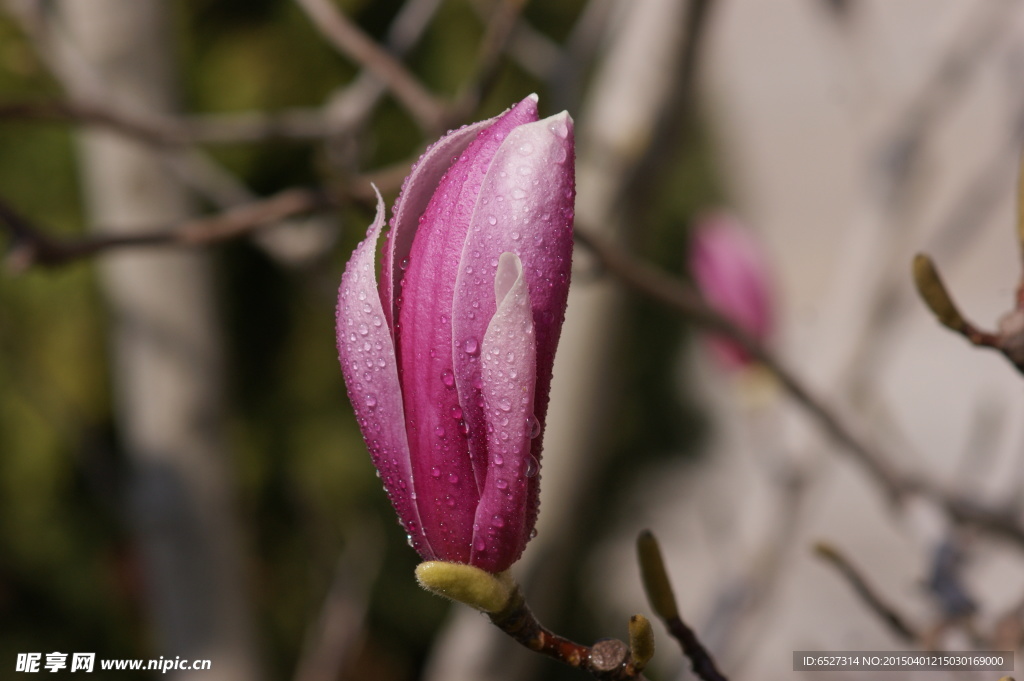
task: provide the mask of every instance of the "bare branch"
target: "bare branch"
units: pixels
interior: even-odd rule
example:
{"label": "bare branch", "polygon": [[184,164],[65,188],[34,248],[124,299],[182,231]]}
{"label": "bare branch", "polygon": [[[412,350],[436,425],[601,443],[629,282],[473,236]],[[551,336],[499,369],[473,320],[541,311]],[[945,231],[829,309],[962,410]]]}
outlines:
{"label": "bare branch", "polygon": [[650,604],[671,634],[678,642],[683,652],[690,661],[694,674],[704,681],[727,681],[711,655],[698,638],[696,634],[682,619],[667,572],[659,544],[651,531],[645,530],[638,535],[637,546],[638,559],[640,564],[642,581]]}
{"label": "bare branch", "polygon": [[894,608],[884,601],[856,567],[835,547],[825,542],[818,542],[814,548],[816,555],[835,567],[869,608],[884,621],[893,633],[908,643],[920,641],[919,635]]}
{"label": "bare branch", "polygon": [[922,477],[893,467],[890,463],[891,457],[868,441],[850,421],[842,417],[810,389],[771,352],[728,319],[707,305],[695,290],[683,282],[634,257],[597,236],[590,230],[577,227],[576,238],[593,251],[603,266],[631,288],[679,312],[693,323],[705,329],[728,337],[772,371],[788,393],[869,475],[894,503],[902,501],[907,494],[917,493],[933,501],[956,521],[977,526],[1024,547],[1024,526],[1012,509],[994,508],[953,493]]}
{"label": "bare branch", "polygon": [[75,240],[58,240],[39,228],[5,202],[0,199],[0,222],[12,235],[11,249],[7,259],[8,266],[15,271],[21,271],[34,265],[51,267],[63,265],[73,261],[116,249],[161,246],[191,247],[210,244],[235,238],[288,217],[324,209],[334,205],[334,200],[326,192],[310,189],[293,188],[263,199],[230,209],[216,215],[188,220],[176,225],[144,229],[125,234],[109,235],[100,234]]}
{"label": "bare branch", "polygon": [[368,70],[383,82],[406,108],[422,129],[432,133],[442,127],[446,109],[401,63],[368,36],[342,13],[328,0],[296,0],[297,4],[304,10],[324,37],[338,50]]}
{"label": "bare branch", "polygon": [[465,86],[456,103],[452,108],[451,119],[456,122],[469,116],[492,85],[499,71],[502,55],[507,47],[520,16],[528,0],[499,0],[488,22],[474,62],[476,66],[474,73]]}

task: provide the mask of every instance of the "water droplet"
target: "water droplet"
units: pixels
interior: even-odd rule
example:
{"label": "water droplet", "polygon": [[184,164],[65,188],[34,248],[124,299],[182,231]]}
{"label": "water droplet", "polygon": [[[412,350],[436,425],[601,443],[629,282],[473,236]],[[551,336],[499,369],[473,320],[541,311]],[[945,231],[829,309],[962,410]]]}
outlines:
{"label": "water droplet", "polygon": [[459,481],[459,477],[456,473],[451,473],[448,477],[448,481],[453,484],[457,484]]}
{"label": "water droplet", "polygon": [[357,329],[359,334],[364,336],[368,334],[369,330],[368,326],[364,323],[359,325]]}
{"label": "water droplet", "polygon": [[449,370],[445,370],[441,375],[441,379],[443,383],[446,387],[450,388],[454,387],[455,383],[455,379],[453,373]]}
{"label": "water droplet", "polygon": [[541,424],[535,415],[531,415],[527,420],[527,429],[530,439],[535,439],[541,434]]}
{"label": "water droplet", "polygon": [[531,539],[535,538],[538,534],[537,528],[533,528],[530,533],[529,538]]}
{"label": "water droplet", "polygon": [[500,466],[503,465],[504,460],[501,454],[496,453],[493,457],[493,462],[496,466]]}
{"label": "water droplet", "polygon": [[377,398],[371,394],[366,396],[365,401],[366,406],[371,409],[375,408],[377,405]]}
{"label": "water droplet", "polygon": [[441,476],[441,472],[440,468],[434,466],[431,470],[431,476],[434,478],[438,478]]}
{"label": "water droplet", "polygon": [[445,501],[446,505],[450,508],[455,506],[455,502],[453,498],[451,496],[447,496]]}
{"label": "water droplet", "polygon": [[491,225],[496,225],[497,221],[497,219],[494,215],[490,215],[488,219],[488,223]]}
{"label": "water droplet", "polygon": [[463,420],[460,419],[458,423],[458,429],[460,433],[464,436],[468,437],[470,436],[468,424]]}
{"label": "water droplet", "polygon": [[413,538],[411,534],[407,534],[406,539],[407,543],[410,547],[414,547],[414,545]]}
{"label": "water droplet", "polygon": [[402,271],[404,271],[408,268],[409,264],[409,258],[406,257],[401,260],[399,266]]}
{"label": "water droplet", "polygon": [[539,463],[534,456],[530,455],[527,460],[526,465],[526,469],[525,473],[528,478],[533,478],[538,474],[539,470]]}
{"label": "water droplet", "polygon": [[532,144],[528,142],[524,142],[518,149],[519,153],[525,156],[529,155],[533,152],[533,148]]}
{"label": "water droplet", "polygon": [[463,347],[466,353],[472,355],[476,355],[479,351],[479,344],[475,338],[469,338],[465,340]]}
{"label": "water droplet", "polygon": [[455,419],[461,419],[463,414],[462,408],[458,405],[453,405],[450,410],[451,417]]}
{"label": "water droplet", "polygon": [[474,543],[474,549],[478,552],[485,552],[486,548],[486,545],[483,538],[477,538]]}
{"label": "water droplet", "polygon": [[522,199],[526,197],[526,193],[524,190],[517,188],[512,193],[513,199]]}
{"label": "water droplet", "polygon": [[498,528],[504,527],[505,523],[504,519],[500,515],[496,514],[493,517],[493,525]]}
{"label": "water droplet", "polygon": [[434,429],[434,431],[436,436],[440,437],[444,437],[445,433],[445,431],[443,427],[439,425]]}
{"label": "water droplet", "polygon": [[496,485],[499,489],[503,490],[507,489],[508,485],[508,481],[504,479],[498,479],[496,483]]}
{"label": "water droplet", "polygon": [[504,399],[499,400],[497,406],[503,411],[510,411],[511,407],[510,400],[502,398]]}

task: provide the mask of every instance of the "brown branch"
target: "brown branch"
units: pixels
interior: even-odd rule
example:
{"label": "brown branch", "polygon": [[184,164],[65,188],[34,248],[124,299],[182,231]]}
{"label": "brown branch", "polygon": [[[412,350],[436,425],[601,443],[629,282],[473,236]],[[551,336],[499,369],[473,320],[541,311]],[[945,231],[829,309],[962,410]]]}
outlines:
{"label": "brown branch", "polygon": [[873,612],[880,617],[895,635],[909,643],[920,641],[920,636],[895,609],[884,601],[855,566],[835,547],[825,542],[817,542],[814,547],[815,554],[837,569],[857,594]]}
{"label": "brown branch", "polygon": [[174,225],[135,231],[124,234],[105,234],[79,239],[58,239],[41,229],[4,201],[0,199],[0,223],[13,237],[7,260],[8,266],[17,272],[32,266],[60,266],[76,260],[117,249],[159,246],[191,247],[215,243],[238,237],[288,217],[324,209],[336,204],[335,198],[321,190],[295,188],[210,216],[190,220]]}
{"label": "brown branch", "polygon": [[895,501],[907,491],[907,485],[892,469],[883,455],[870,445],[828,406],[808,389],[799,378],[761,344],[727,318],[707,305],[695,289],[659,269],[641,261],[588,230],[577,228],[575,237],[596,254],[603,266],[632,288],[680,312],[692,322],[707,330],[727,337],[739,344],[747,353],[770,369],[793,398],[821,424],[823,428],[853,456]]}
{"label": "brown branch", "polygon": [[201,144],[221,144],[267,142],[289,140],[303,141],[320,139],[332,133],[322,111],[313,109],[296,109],[277,112],[249,112],[233,114],[202,115],[185,118],[145,117],[114,108],[107,104],[70,100],[46,100],[39,101],[0,102],[0,120],[17,120],[77,124],[108,129],[149,145],[161,148]]}
{"label": "brown branch", "polygon": [[787,392],[869,475],[885,492],[892,501],[899,502],[909,493],[919,493],[941,507],[954,520],[979,527],[1024,547],[1024,528],[1019,517],[1008,510],[987,506],[952,493],[921,477],[895,468],[888,462],[892,459],[872,444],[856,429],[810,389],[770,351],[727,318],[708,306],[694,289],[678,279],[638,259],[587,229],[576,227],[576,238],[593,252],[602,266],[631,288],[677,311],[693,323],[707,330],[727,337],[737,343],[750,355],[772,371]]}
{"label": "brown branch", "polygon": [[700,641],[693,630],[681,618],[673,590],[658,542],[650,530],[645,530],[638,535],[637,550],[642,582],[650,605],[680,645],[683,652],[690,661],[694,674],[704,681],[727,681],[710,654]]}
{"label": "brown branch", "polygon": [[499,0],[497,6],[488,22],[475,59],[475,72],[467,82],[456,102],[451,108],[446,124],[451,125],[457,124],[472,114],[485,94],[493,85],[499,72],[501,57],[505,51],[522,12],[529,0]]}
{"label": "brown branch", "polygon": [[589,673],[602,681],[643,681],[645,678],[633,659],[629,646],[624,642],[613,639],[606,639],[589,646],[579,644],[551,632],[538,621],[526,603],[517,587],[508,605],[502,612],[489,614],[491,621],[499,628],[522,645],[534,651]]}
{"label": "brown branch", "polygon": [[324,37],[338,50],[372,73],[391,90],[395,97],[409,112],[423,130],[432,134],[442,127],[445,116],[446,107],[426,89],[404,65],[379,45],[341,12],[328,0],[296,0],[297,4],[304,10]]}
{"label": "brown branch", "polygon": [[182,145],[189,142],[188,134],[184,126],[170,119],[155,120],[152,116],[145,118],[129,114],[104,105],[72,100],[51,100],[47,101],[11,102],[0,103],[0,119],[69,123],[77,123],[113,129],[133,139],[159,147]]}

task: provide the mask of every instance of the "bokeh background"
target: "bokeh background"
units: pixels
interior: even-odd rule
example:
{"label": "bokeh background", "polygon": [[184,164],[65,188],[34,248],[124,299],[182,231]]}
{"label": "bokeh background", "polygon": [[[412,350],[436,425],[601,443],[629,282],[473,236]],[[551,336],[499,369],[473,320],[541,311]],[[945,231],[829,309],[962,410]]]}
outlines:
{"label": "bokeh background", "polygon": [[[512,0],[6,0],[0,18],[0,200],[34,231],[63,241],[168,229],[294,188],[328,188],[336,202],[212,244],[115,248],[61,261],[5,218],[0,236],[8,257],[0,287],[0,674],[12,676],[18,652],[95,652],[98,658],[208,657],[213,670],[167,676],[208,681],[376,679],[486,680],[586,678],[517,647],[476,614],[420,591],[411,576],[416,561],[379,486],[345,395],[333,342],[334,300],[343,265],[372,218],[367,180],[378,181],[391,201],[407,166],[444,128],[496,114],[531,92],[539,92],[542,116],[568,109],[578,124],[578,226],[685,280],[688,234],[706,210],[729,209],[760,239],[772,268],[777,330],[768,345],[819,398],[892,463],[1020,524],[1024,458],[1020,377],[1007,361],[940,328],[914,294],[908,264],[917,250],[932,253],[964,313],[988,329],[1011,306],[1020,271],[1014,207],[1024,101],[1024,11],[1016,1],[898,0],[571,0],[555,3]],[[719,365],[687,318],[630,289],[581,244],[548,417],[539,533],[515,571],[535,611],[553,630],[583,642],[624,635],[628,615],[648,611],[632,548],[637,532],[650,526],[662,541],[685,615],[732,678],[791,679],[792,650],[1019,649],[1024,622],[1022,539],[955,522],[925,494],[895,503],[763,368]],[[430,121],[372,76],[374,60],[337,49],[334,16],[399,57],[445,115]],[[836,546],[914,629],[911,641],[895,635],[840,574],[810,550],[816,540]],[[659,651],[648,674],[653,679],[693,678],[673,642],[656,622]],[[133,678],[133,672],[97,672],[91,678]]]}

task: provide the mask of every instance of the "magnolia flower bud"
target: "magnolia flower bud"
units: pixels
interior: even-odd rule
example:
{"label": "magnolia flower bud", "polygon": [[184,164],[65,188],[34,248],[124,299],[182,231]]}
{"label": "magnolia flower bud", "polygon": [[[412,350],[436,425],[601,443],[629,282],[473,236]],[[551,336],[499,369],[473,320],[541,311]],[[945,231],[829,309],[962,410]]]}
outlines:
{"label": "magnolia flower bud", "polygon": [[[732,215],[722,212],[702,216],[694,228],[690,252],[690,270],[707,303],[727,317],[758,341],[765,341],[771,332],[774,324],[773,300],[768,262],[755,239]],[[710,337],[709,342],[712,351],[725,366],[732,367],[745,365],[751,360],[745,350],[732,341],[718,337]]]}
{"label": "magnolia flower bud", "polygon": [[412,545],[424,559],[470,564],[495,574],[508,568],[521,554],[533,531],[537,515],[541,445],[554,354],[564,316],[570,274],[574,196],[574,142],[572,121],[566,112],[538,121],[536,96],[530,96],[498,117],[453,131],[429,148],[413,168],[396,203],[378,285],[373,262],[385,215],[379,194],[377,217],[348,263],[340,286],[336,330],[340,359],[349,395],[375,465]]}

